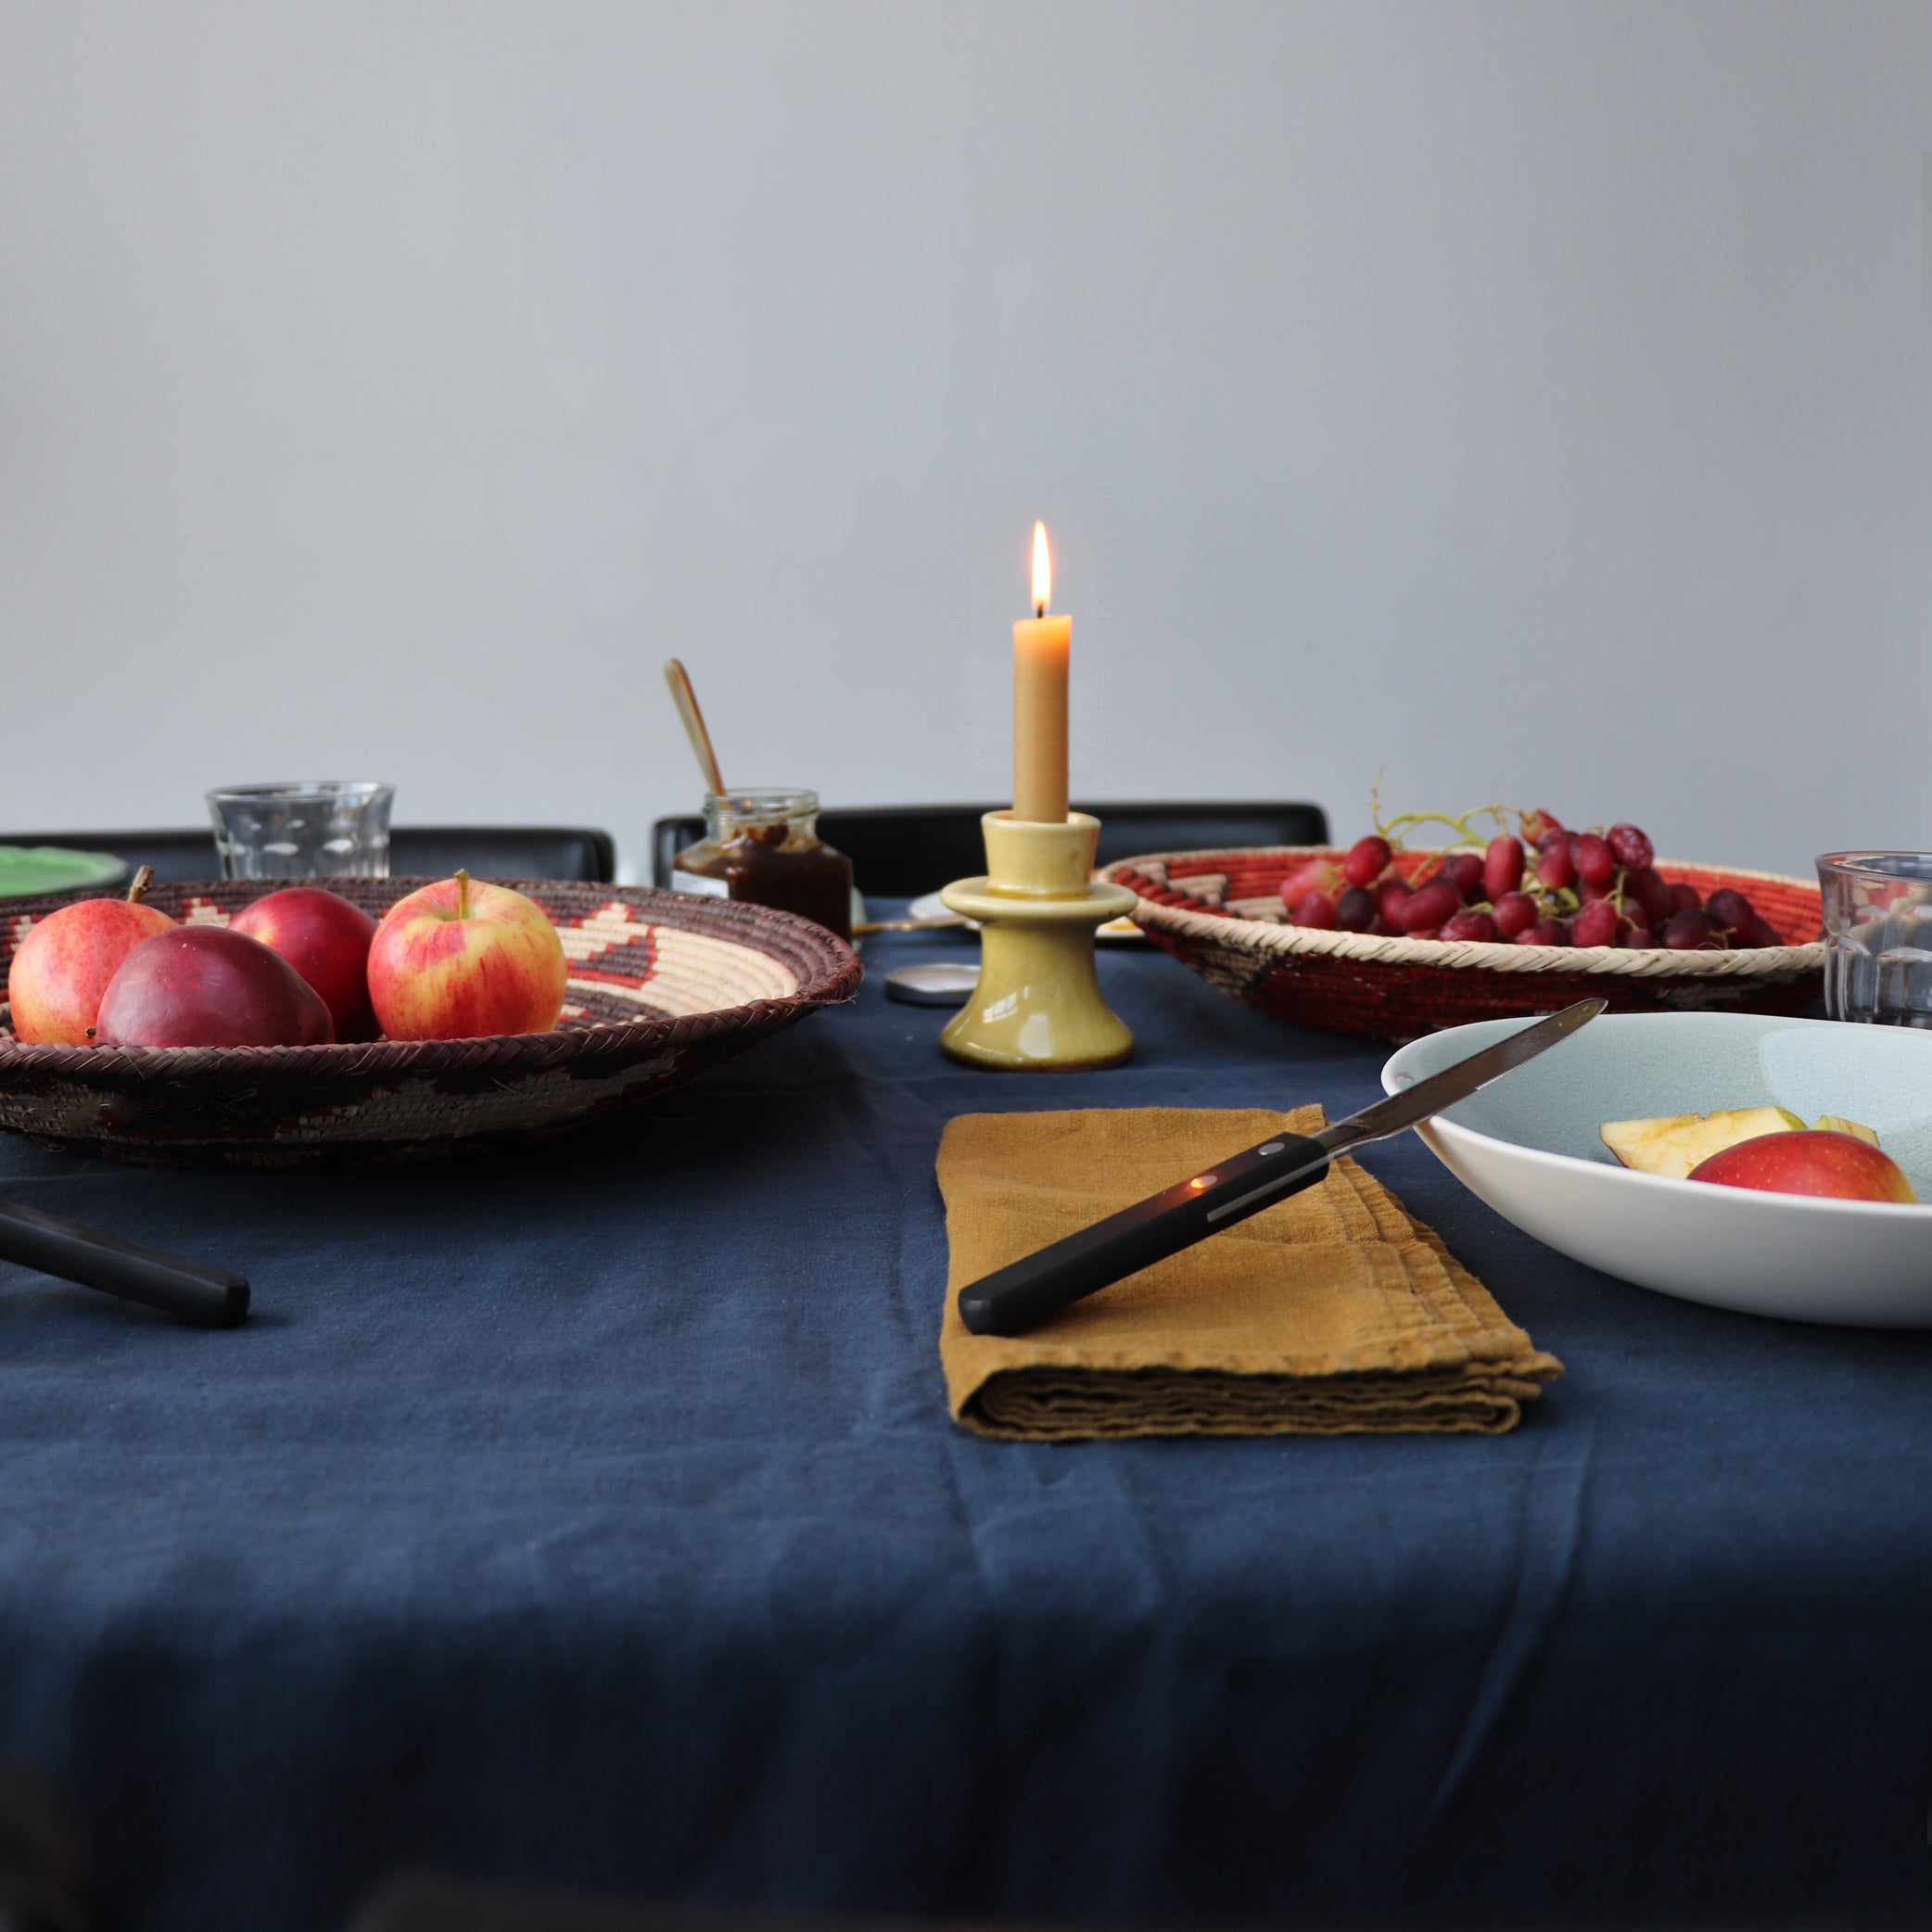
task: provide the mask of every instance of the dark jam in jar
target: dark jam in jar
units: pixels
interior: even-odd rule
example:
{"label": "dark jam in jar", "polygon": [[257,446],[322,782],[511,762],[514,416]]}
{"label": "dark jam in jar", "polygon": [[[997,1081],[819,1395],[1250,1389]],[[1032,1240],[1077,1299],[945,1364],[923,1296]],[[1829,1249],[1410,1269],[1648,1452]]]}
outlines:
{"label": "dark jam in jar", "polygon": [[718,895],[801,915],[850,940],[853,873],[849,859],[817,838],[819,802],[814,791],[772,791],[705,797],[706,837],[676,856],[674,877],[676,889]]}

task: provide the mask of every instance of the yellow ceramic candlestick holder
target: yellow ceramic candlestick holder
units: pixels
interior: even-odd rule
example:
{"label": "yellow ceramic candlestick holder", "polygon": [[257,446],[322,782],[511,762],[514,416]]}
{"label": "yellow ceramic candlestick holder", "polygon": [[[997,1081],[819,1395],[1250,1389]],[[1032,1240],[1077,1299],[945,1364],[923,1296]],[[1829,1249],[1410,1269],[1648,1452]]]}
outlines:
{"label": "yellow ceramic candlestick holder", "polygon": [[1088,1071],[1117,1065],[1130,1055],[1134,1036],[1104,1001],[1096,972],[1094,933],[1101,923],[1127,913],[1137,901],[1130,889],[1091,881],[1099,821],[1089,814],[1071,812],[1063,822],[1020,820],[1005,810],[982,817],[989,873],[952,883],[940,896],[949,910],[980,922],[983,952],[977,989],[942,1034],[942,1047],[954,1059],[976,1066],[1021,1071]]}

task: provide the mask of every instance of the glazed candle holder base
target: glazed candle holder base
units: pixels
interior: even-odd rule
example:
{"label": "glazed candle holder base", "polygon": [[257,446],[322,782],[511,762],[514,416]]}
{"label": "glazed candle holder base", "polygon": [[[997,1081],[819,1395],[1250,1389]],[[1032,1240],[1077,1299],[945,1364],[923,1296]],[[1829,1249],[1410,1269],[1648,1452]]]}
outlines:
{"label": "glazed candle holder base", "polygon": [[1131,1055],[1134,1036],[1105,1002],[1097,976],[1094,934],[1099,926],[1131,910],[1138,899],[1128,888],[1091,883],[1099,821],[1089,814],[1071,813],[1064,822],[1024,821],[1001,810],[983,817],[989,873],[952,883],[940,896],[947,909],[981,923],[982,955],[977,989],[940,1036],[945,1052],[965,1064],[1010,1071],[1087,1072],[1118,1065]]}

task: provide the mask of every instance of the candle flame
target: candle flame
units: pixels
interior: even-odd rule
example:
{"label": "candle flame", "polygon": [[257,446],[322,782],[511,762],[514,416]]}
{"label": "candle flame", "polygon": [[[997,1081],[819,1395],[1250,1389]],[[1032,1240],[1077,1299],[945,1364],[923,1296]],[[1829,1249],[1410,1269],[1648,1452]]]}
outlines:
{"label": "candle flame", "polygon": [[1037,616],[1043,616],[1051,602],[1051,563],[1044,524],[1036,521],[1034,536],[1032,568],[1033,599]]}

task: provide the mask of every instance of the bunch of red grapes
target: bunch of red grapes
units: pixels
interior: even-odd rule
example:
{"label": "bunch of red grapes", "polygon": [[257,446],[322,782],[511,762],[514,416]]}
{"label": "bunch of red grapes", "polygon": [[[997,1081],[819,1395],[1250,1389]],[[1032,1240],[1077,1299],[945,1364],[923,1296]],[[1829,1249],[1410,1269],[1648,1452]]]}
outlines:
{"label": "bunch of red grapes", "polygon": [[[1656,870],[1653,842],[1629,822],[1579,832],[1567,829],[1550,813],[1491,807],[1455,820],[1434,814],[1405,814],[1354,843],[1342,860],[1311,859],[1283,880],[1280,893],[1290,922],[1301,926],[1394,936],[1557,946],[1702,950],[1782,946],[1783,938],[1739,891],[1722,887],[1705,899],[1691,884],[1667,883]],[[1428,874],[1411,879],[1397,863],[1403,832],[1423,822],[1454,826],[1467,848],[1446,850]],[[1468,820],[1487,815],[1504,829],[1483,845]]]}

